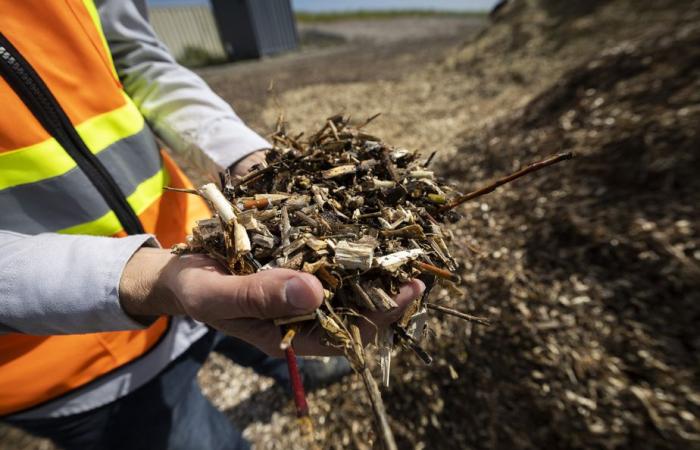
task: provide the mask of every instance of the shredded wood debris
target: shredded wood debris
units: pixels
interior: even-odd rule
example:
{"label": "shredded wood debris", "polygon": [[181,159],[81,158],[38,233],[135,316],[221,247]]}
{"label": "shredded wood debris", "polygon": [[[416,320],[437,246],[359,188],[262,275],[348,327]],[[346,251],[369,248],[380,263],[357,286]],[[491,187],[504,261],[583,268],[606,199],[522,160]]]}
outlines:
{"label": "shredded wood debris", "polygon": [[[220,187],[210,183],[195,191],[210,202],[216,216],[198,222],[187,242],[173,248],[176,253],[205,253],[218,260],[233,274],[247,274],[274,268],[289,268],[314,274],[322,282],[326,299],[314,314],[277,320],[278,325],[320,326],[324,331],[322,342],[343,352],[356,372],[363,376],[384,446],[390,449],[396,448],[377,386],[366,364],[365,351],[360,342],[358,325],[367,320],[366,313],[376,311],[386,312],[397,308],[394,298],[401,286],[413,279],[421,279],[427,287],[426,292],[409,306],[401,319],[388,330],[379,330],[376,341],[383,385],[388,386],[393,347],[398,345],[411,350],[427,365],[433,360],[419,343],[426,332],[428,314],[433,311],[488,325],[487,320],[427,303],[427,295],[434,284],[440,282],[455,290],[460,281],[456,271],[458,264],[450,253],[451,234],[440,225],[460,219],[454,208],[513,179],[568,158],[570,154],[556,155],[488,185],[478,191],[463,195],[442,182],[428,167],[430,160],[415,152],[389,146],[377,138],[349,125],[348,119],[338,115],[328,119],[321,129],[306,139],[290,135],[281,120],[271,140],[275,144],[266,154],[266,165],[254,167],[246,176],[233,178],[223,173]],[[289,349],[295,334],[285,328],[282,349]]]}

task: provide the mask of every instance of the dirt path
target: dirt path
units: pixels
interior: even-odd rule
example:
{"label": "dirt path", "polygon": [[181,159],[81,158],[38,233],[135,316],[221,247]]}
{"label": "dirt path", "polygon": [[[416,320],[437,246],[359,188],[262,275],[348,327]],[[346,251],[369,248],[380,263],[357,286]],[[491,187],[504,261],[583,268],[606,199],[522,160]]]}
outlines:
{"label": "dirt path", "polygon": [[363,83],[379,81],[397,81],[444,59],[448,53],[478,32],[484,25],[483,21],[472,18],[460,19],[448,18],[402,19],[393,20],[370,20],[365,26],[363,22],[335,23],[331,25],[313,25],[325,29],[339,28],[338,35],[348,39],[344,44],[330,47],[316,48],[253,62],[247,62],[204,69],[199,72],[216,92],[232,104],[245,121],[262,132],[270,129],[274,123],[264,119],[262,113],[270,99],[266,91],[273,80],[277,95],[308,86],[335,85],[341,90],[349,83]]}
{"label": "dirt path", "polygon": [[442,38],[450,38],[467,35],[475,29],[483,26],[485,18],[481,17],[432,17],[426,16],[424,17],[405,17],[389,19],[357,20],[351,20],[334,22],[304,23],[299,24],[299,32],[303,41],[305,36],[322,36],[333,37],[349,42],[379,45],[383,45],[400,42],[412,42],[417,43]]}

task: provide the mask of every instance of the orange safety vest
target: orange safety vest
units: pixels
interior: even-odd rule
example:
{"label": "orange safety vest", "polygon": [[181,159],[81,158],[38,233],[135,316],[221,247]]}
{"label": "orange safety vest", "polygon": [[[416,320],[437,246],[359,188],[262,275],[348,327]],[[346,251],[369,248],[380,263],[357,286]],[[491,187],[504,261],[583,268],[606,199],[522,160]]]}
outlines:
{"label": "orange safety vest", "polygon": [[[209,215],[207,205],[197,197],[162,191],[164,186],[190,188],[191,183],[166,153],[158,149],[155,139],[135,105],[123,90],[113,65],[94,5],[90,0],[22,0],[4,2],[0,22],[0,147],[0,228],[31,234],[50,232],[118,236],[139,232],[154,233],[164,247],[183,241],[195,220]],[[16,413],[68,393],[142,356],[157,344],[168,328],[168,318],[161,318],[146,330],[53,336],[35,336],[15,333],[0,335],[0,415]]]}

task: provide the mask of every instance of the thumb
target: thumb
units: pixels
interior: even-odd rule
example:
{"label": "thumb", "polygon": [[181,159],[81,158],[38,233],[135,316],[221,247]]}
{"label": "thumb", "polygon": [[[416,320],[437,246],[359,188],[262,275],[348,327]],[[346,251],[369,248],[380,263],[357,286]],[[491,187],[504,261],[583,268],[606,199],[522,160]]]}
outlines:
{"label": "thumb", "polygon": [[315,276],[305,273],[287,269],[273,269],[246,276],[227,277],[226,283],[221,286],[223,290],[221,298],[229,304],[227,309],[229,318],[248,318],[269,319],[303,314],[311,312],[319,306],[323,299],[323,289],[321,283]]}

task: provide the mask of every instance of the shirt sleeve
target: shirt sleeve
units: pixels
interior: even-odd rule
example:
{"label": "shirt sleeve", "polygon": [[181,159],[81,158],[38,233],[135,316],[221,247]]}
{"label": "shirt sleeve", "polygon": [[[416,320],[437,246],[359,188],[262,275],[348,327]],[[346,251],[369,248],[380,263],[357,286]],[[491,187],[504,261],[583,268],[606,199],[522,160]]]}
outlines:
{"label": "shirt sleeve", "polygon": [[116,69],[126,92],[135,102],[155,133],[174,151],[185,154],[188,159],[206,171],[215,173],[257,150],[270,147],[268,142],[245,125],[226,102],[214,93],[200,77],[176,62],[163,43],[159,41],[145,16],[146,6],[144,0],[97,0],[96,3],[105,36],[111,52]]}
{"label": "shirt sleeve", "polygon": [[144,327],[129,317],[122,309],[119,302],[119,284],[124,267],[136,250],[145,245],[157,246],[157,242],[150,235],[135,235],[123,238],[63,235],[50,233],[31,236],[0,230],[0,333],[15,332],[36,335],[72,334],[133,329],[139,329]]}

